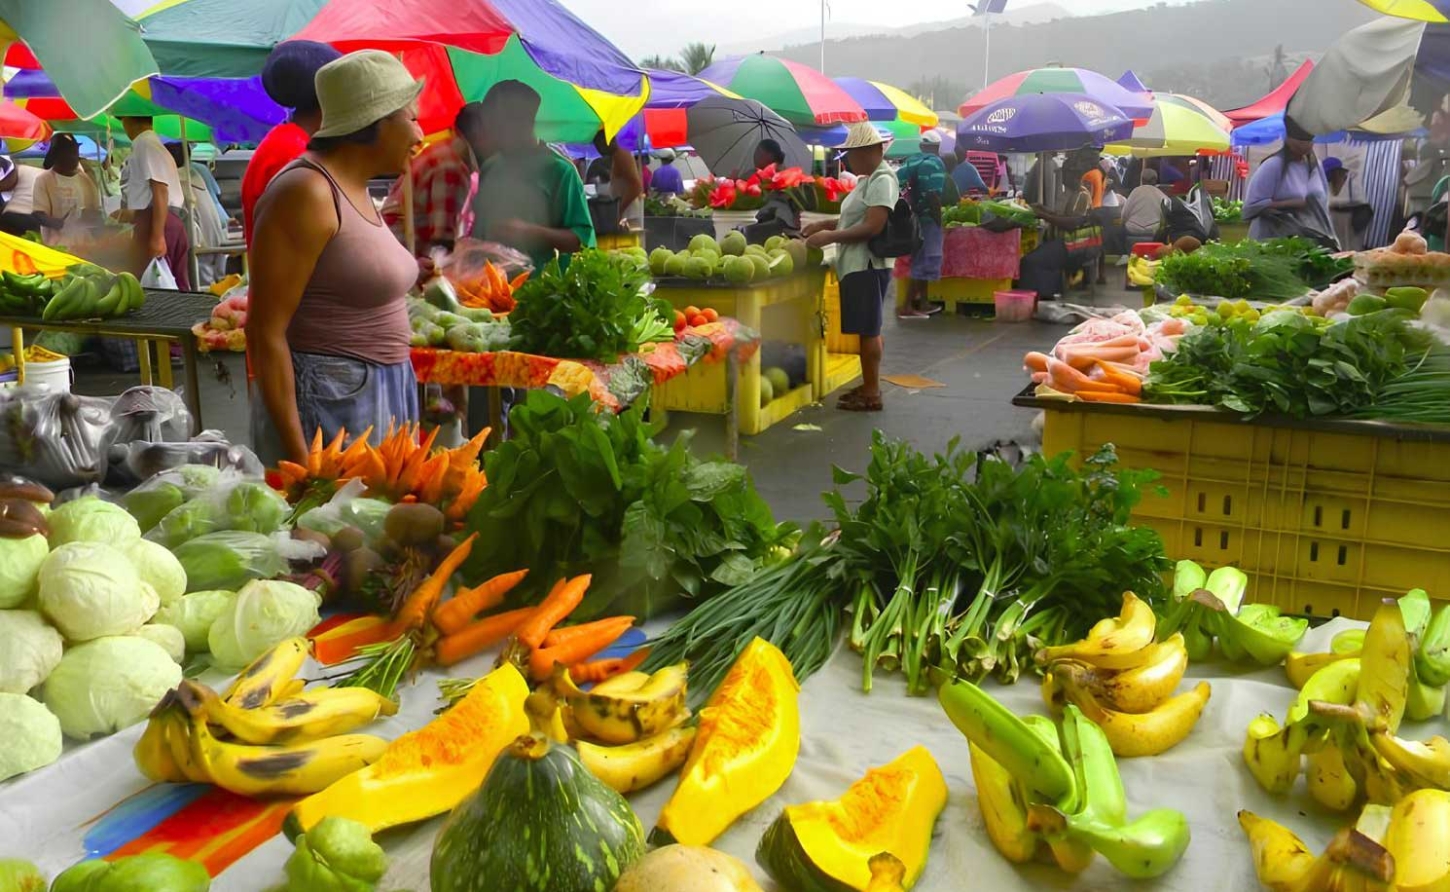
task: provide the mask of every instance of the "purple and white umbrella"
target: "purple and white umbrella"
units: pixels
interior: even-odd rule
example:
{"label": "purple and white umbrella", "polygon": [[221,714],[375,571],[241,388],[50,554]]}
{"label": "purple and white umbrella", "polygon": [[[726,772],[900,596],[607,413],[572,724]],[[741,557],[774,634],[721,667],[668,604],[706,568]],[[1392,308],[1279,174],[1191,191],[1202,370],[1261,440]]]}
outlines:
{"label": "purple and white umbrella", "polygon": [[1117,108],[1082,94],[1062,93],[1046,93],[1014,96],[990,103],[962,120],[957,129],[957,149],[1009,153],[1031,153],[1071,150],[1087,144],[1101,146],[1131,138],[1135,123]]}

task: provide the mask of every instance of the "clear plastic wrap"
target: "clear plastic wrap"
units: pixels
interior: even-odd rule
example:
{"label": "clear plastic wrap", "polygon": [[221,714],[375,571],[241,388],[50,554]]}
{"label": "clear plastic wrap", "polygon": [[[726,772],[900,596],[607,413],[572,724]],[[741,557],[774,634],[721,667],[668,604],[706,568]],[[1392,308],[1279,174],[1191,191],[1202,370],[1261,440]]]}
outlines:
{"label": "clear plastic wrap", "polygon": [[143,533],[153,529],[162,518],[188,501],[210,490],[220,480],[221,470],[211,465],[188,465],[153,475],[121,497],[121,502],[137,521]]}
{"label": "clear plastic wrap", "polygon": [[44,388],[25,386],[0,392],[0,466],[35,479],[53,488],[65,488],[99,482],[102,476],[97,471],[102,439],[111,422],[111,399],[81,396],[68,393],[53,393]]}
{"label": "clear plastic wrap", "polygon": [[362,497],[366,487],[361,479],[353,479],[335,493],[329,501],[302,514],[297,520],[296,526],[301,529],[314,531],[331,537],[347,527],[357,527],[370,544],[383,539],[386,514],[394,506],[387,501]]}
{"label": "clear plastic wrap", "polygon": [[168,512],[145,534],[145,538],[173,549],[194,538],[221,531],[239,531],[269,534],[281,529],[290,511],[286,499],[259,477],[246,477],[238,472],[224,472],[209,489]]}
{"label": "clear plastic wrap", "polygon": [[532,271],[532,264],[527,255],[501,244],[465,238],[458,241],[451,252],[434,251],[433,259],[441,278],[449,284],[458,302],[467,307],[488,309],[498,313],[508,312],[514,305],[511,282],[521,274]]}
{"label": "clear plastic wrap", "polygon": [[207,466],[221,470],[232,469],[249,476],[261,476],[266,469],[250,448],[230,443],[221,431],[207,430],[187,442],[158,442],[136,441],[125,443],[112,443],[107,450],[107,482],[117,485],[126,485],[148,480],[165,471],[190,465]]}
{"label": "clear plastic wrap", "polygon": [[216,589],[234,592],[251,579],[271,579],[288,573],[291,562],[317,560],[325,555],[325,549],[317,543],[291,539],[286,533],[268,534],[231,530],[206,534],[190,540],[177,547],[173,552],[187,573],[187,592]]}

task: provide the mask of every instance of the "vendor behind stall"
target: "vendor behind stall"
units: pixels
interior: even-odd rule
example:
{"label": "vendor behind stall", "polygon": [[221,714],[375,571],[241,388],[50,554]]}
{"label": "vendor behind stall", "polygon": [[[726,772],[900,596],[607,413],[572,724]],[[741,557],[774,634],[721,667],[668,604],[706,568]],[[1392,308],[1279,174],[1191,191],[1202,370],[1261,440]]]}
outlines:
{"label": "vendor behind stall", "polygon": [[0,191],[5,199],[4,208],[0,215],[0,231],[21,237],[31,233],[39,235],[42,227],[53,224],[55,220],[45,220],[35,213],[34,199],[35,185],[43,171],[29,165],[12,163],[11,171],[0,185]]}
{"label": "vendor behind stall", "polygon": [[677,155],[673,149],[662,149],[655,154],[661,165],[653,172],[649,188],[652,192],[670,195],[678,195],[684,192],[683,178],[679,170],[673,165]]}
{"label": "vendor behind stall", "polygon": [[474,200],[474,238],[506,244],[528,254],[535,267],[541,269],[558,254],[566,256],[595,243],[595,233],[582,181],[574,165],[537,140],[536,119],[541,100],[537,92],[518,80],[504,80],[492,86],[482,101],[482,117],[494,154],[481,162],[477,194]]}
{"label": "vendor behind stall", "polygon": [[1243,218],[1250,221],[1250,238],[1265,240],[1280,237],[1304,237],[1327,247],[1339,248],[1330,214],[1328,202],[1328,185],[1324,172],[1314,156],[1312,135],[1291,118],[1286,116],[1286,137],[1281,150],[1264,161],[1250,179],[1243,209]]}
{"label": "vendor behind stall", "polygon": [[132,144],[132,151],[123,172],[123,208],[119,216],[133,225],[133,252],[132,271],[140,277],[156,258],[165,260],[180,290],[190,290],[190,243],[180,213],[185,201],[176,163],[153,129],[151,117],[127,116],[120,119]]}
{"label": "vendor behind stall", "polygon": [[53,136],[43,164],[44,170],[35,185],[35,213],[43,222],[42,235],[47,244],[63,244],[74,245],[77,240],[86,236],[89,225],[98,223],[101,205],[99,190],[88,174],[82,168],[80,147],[75,137],[67,133],[58,133]]}
{"label": "vendor behind stall", "polygon": [[[414,227],[414,253],[419,259],[429,258],[435,246],[452,251],[456,240],[472,227],[471,208],[475,178],[479,168],[477,158],[487,156],[481,103],[474,102],[463,105],[456,115],[452,135],[445,134],[431,142],[411,160],[408,174],[411,178]],[[392,185],[381,209],[383,219],[400,241],[405,243],[405,210],[403,202],[403,177],[399,177]]]}

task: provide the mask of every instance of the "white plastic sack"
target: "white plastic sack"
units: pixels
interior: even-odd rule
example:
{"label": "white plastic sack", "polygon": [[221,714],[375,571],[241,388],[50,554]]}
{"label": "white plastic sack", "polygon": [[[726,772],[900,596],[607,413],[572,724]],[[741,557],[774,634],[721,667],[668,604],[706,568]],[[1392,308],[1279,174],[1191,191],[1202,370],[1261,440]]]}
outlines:
{"label": "white plastic sack", "polygon": [[152,258],[152,260],[140,278],[140,283],[143,288],[149,288],[167,290],[178,290],[177,282],[167,260],[163,257]]}

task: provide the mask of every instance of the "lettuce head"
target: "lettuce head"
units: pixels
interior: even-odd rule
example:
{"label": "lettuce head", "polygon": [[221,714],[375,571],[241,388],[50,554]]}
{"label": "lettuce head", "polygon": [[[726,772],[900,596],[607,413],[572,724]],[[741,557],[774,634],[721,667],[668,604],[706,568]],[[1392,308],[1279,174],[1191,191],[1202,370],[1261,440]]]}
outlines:
{"label": "lettuce head", "polygon": [[49,625],[38,612],[26,610],[0,610],[0,692],[23,694],[43,682],[60,661],[63,653],[63,641],[59,632]]}
{"label": "lettuce head", "polygon": [[39,602],[42,613],[72,642],[86,641],[106,636],[128,634],[147,622],[159,607],[159,597],[151,585],[143,581],[123,552],[103,543],[71,542],[55,549],[45,560],[39,572]]}
{"label": "lettuce head", "polygon": [[186,650],[185,639],[180,629],[174,626],[158,623],[149,623],[134,631],[133,636],[150,641],[162,647],[174,661],[180,664],[184,663]]}
{"label": "lettuce head", "polygon": [[56,716],[36,699],[20,694],[0,693],[0,739],[6,742],[0,749],[0,780],[40,768],[55,761],[62,752],[61,726]]}
{"label": "lettuce head", "polygon": [[51,549],[45,536],[37,534],[19,539],[0,537],[0,610],[21,606],[34,593],[37,576],[41,565]]}
{"label": "lettuce head", "polygon": [[160,645],[138,637],[114,636],[95,639],[69,649],[42,687],[44,703],[59,720],[61,729],[66,736],[83,741],[96,736],[110,734],[143,720],[167,692],[176,687],[182,679],[182,669]]}
{"label": "lettuce head", "polygon": [[157,594],[161,605],[167,605],[177,600],[185,593],[187,585],[186,573],[179,560],[166,547],[144,539],[138,539],[126,548],[126,553],[142,581],[150,584]]}
{"label": "lettuce head", "polygon": [[239,670],[276,644],[288,638],[303,635],[319,622],[320,598],[316,593],[293,583],[277,580],[253,580],[243,587],[221,615],[213,622],[208,635],[208,645],[215,664],[221,668]]}
{"label": "lettuce head", "polygon": [[205,590],[186,594],[179,599],[160,608],[154,618],[155,622],[176,627],[182,632],[187,652],[198,653],[207,651],[209,631],[214,621],[225,611],[236,596],[234,592],[222,590]]}
{"label": "lettuce head", "polygon": [[86,496],[66,503],[55,509],[49,516],[50,535],[49,540],[52,548],[72,542],[106,543],[121,549],[140,538],[141,532],[138,523],[125,509],[94,496]]}

